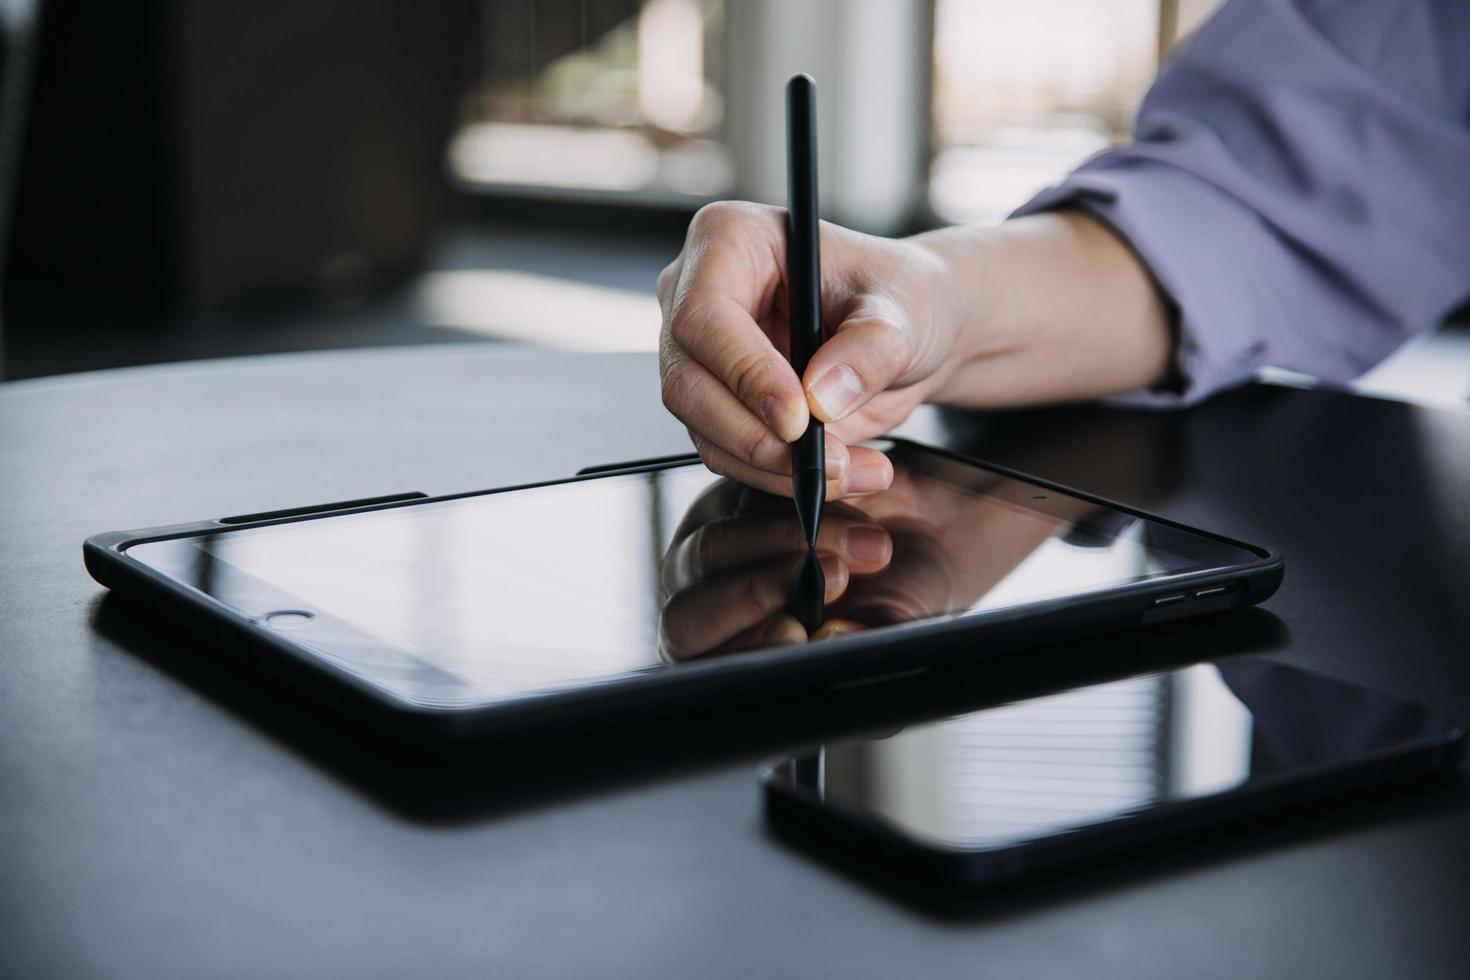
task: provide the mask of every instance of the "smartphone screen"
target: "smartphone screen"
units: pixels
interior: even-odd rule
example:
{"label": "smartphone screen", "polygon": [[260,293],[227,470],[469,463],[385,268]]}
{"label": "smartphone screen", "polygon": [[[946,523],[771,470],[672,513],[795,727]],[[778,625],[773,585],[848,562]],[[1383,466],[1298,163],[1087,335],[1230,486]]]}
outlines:
{"label": "smartphone screen", "polygon": [[1241,657],[1111,682],[910,727],[895,734],[826,746],[779,763],[766,778],[840,820],[888,831],[931,848],[952,852],[1002,852],[1060,838],[1106,824],[1117,828],[1178,804],[1295,781],[1316,773],[1359,765],[1456,730],[1422,706],[1263,658]]}
{"label": "smartphone screen", "polygon": [[956,617],[1256,561],[1260,554],[1213,538],[1138,518],[904,443],[888,450],[896,471],[891,490],[826,506],[815,559],[810,560],[791,503],[716,477],[697,463],[542,487],[142,543],[128,547],[126,555],[259,621],[367,681],[418,702],[453,704],[495,701],[728,655],[927,619]]}

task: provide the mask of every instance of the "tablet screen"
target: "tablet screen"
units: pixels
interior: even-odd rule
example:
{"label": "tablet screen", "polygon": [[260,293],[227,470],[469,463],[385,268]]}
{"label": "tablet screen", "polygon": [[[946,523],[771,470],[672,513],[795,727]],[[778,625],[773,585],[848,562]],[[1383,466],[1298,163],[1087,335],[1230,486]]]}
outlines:
{"label": "tablet screen", "polygon": [[494,701],[732,654],[939,617],[961,616],[1113,588],[1148,579],[1247,563],[1260,556],[1218,540],[1137,518],[904,443],[888,450],[895,467],[894,485],[882,493],[826,506],[815,561],[808,558],[791,503],[721,479],[694,465],[138,544],[126,554],[270,627],[370,683],[419,702],[458,704]]}
{"label": "tablet screen", "polygon": [[1158,808],[1353,763],[1454,729],[1423,706],[1264,658],[1245,656],[1092,686],[909,727],[884,737],[836,743],[789,759],[777,766],[772,775],[829,804],[932,846],[955,850],[994,849],[1069,833],[1091,825],[1145,816]]}

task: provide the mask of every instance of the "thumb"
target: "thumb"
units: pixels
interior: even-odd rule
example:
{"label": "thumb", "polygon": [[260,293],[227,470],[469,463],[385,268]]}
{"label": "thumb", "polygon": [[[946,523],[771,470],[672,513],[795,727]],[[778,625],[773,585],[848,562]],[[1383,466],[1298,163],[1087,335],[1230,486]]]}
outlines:
{"label": "thumb", "polygon": [[811,412],[825,423],[837,422],[851,414],[896,382],[908,371],[914,347],[912,336],[892,319],[884,316],[860,313],[845,320],[833,336],[814,353],[802,380]]}

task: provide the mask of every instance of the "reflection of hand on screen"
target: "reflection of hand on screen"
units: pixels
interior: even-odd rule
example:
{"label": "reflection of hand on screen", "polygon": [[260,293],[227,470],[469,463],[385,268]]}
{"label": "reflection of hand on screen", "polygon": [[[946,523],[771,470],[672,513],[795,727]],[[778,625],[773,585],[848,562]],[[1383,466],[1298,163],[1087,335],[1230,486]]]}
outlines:
{"label": "reflection of hand on screen", "polygon": [[973,493],[947,482],[918,475],[899,465],[890,489],[850,503],[888,531],[894,540],[894,556],[882,575],[852,583],[832,613],[872,627],[961,612],[976,606],[1041,546],[1053,538],[1068,532],[1078,520],[1098,509],[1093,504],[1063,495],[1053,495],[1048,503],[1049,518],[990,494],[1010,482],[996,478],[994,487],[981,485]]}
{"label": "reflection of hand on screen", "polygon": [[807,551],[790,503],[726,480],[714,485],[695,502],[680,525],[662,565],[661,653],[669,660],[795,643],[842,633],[962,612],[976,605],[1044,543],[1071,527],[1071,522],[1093,507],[1070,497],[1051,502],[1052,520],[994,497],[912,473],[900,465],[889,490],[828,505],[816,547],[826,579],[822,625],[811,635],[788,610],[789,589]]}
{"label": "reflection of hand on screen", "polygon": [[[719,481],[700,496],[678,527],[661,567],[660,649],[664,657],[675,660],[807,641],[808,633],[787,608],[793,580],[808,551],[789,499],[773,497],[729,481]],[[825,583],[824,603],[831,604],[843,594],[852,575],[870,575],[884,568],[892,552],[887,532],[846,505],[832,504],[826,510],[816,549]]]}

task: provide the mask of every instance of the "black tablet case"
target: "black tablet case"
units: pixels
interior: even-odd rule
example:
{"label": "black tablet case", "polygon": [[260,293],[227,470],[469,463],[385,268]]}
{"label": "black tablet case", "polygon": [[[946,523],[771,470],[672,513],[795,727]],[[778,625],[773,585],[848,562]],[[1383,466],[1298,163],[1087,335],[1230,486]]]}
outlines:
{"label": "black tablet case", "polygon": [[[677,456],[590,468],[569,479],[434,497],[414,492],[143,529],[104,532],[86,539],[82,553],[92,578],[329,703],[393,733],[432,739],[476,740],[556,734],[733,702],[912,673],[947,663],[1004,656],[1073,637],[1105,633],[1259,603],[1274,594],[1284,575],[1284,558],[1269,550],[1195,528],[1087,493],[938,448],[893,439],[894,444],[905,445],[1245,549],[1259,557],[1246,565],[1129,585],[1093,595],[1052,600],[949,619],[922,621],[837,637],[817,645],[786,647],[694,661],[482,706],[453,707],[419,704],[393,697],[230,608],[125,555],[126,548],[144,542],[303,521],[657,470],[697,462],[697,456]],[[1226,585],[1225,593],[1195,599],[1192,593]],[[1184,593],[1191,598],[1158,605],[1159,599]]]}

